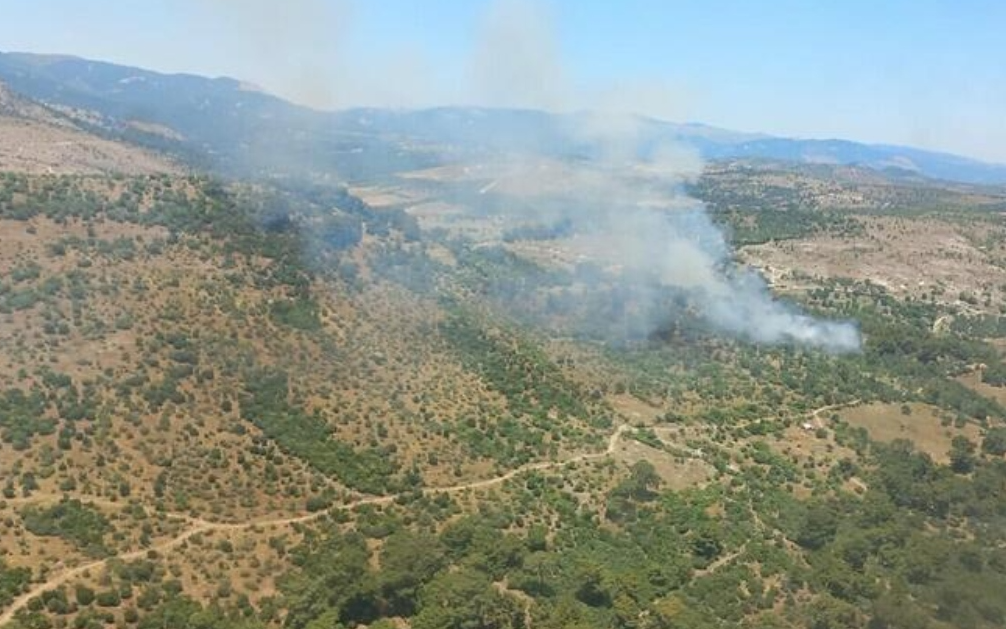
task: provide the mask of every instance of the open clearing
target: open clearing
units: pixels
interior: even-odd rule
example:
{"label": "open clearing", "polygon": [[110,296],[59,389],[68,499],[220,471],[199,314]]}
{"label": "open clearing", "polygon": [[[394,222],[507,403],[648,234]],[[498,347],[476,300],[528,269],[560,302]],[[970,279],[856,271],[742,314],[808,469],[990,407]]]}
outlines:
{"label": "open clearing", "polygon": [[953,436],[962,434],[976,443],[980,440],[980,432],[977,426],[969,424],[961,428],[956,428],[952,425],[944,426],[941,422],[941,411],[935,407],[923,404],[913,403],[905,405],[910,411],[909,415],[903,412],[901,405],[875,403],[850,408],[840,412],[840,417],[851,425],[866,429],[872,439],[884,442],[890,442],[896,439],[906,439],[912,441],[918,450],[929,454],[935,461],[945,464],[949,462],[948,454]]}
{"label": "open clearing", "polygon": [[661,479],[665,488],[675,490],[683,490],[690,487],[703,486],[713,478],[716,470],[703,459],[696,456],[684,456],[672,454],[631,439],[621,441],[613,454],[618,459],[630,467],[640,461],[647,461],[653,465],[654,470]]}
{"label": "open clearing", "polygon": [[744,247],[740,252],[744,261],[759,268],[778,290],[795,290],[807,287],[809,278],[846,278],[878,284],[895,294],[918,297],[935,293],[936,300],[945,303],[958,303],[962,294],[976,298],[976,309],[1000,304],[1006,296],[1003,286],[1003,271],[993,251],[970,236],[966,229],[949,221],[930,219],[913,220],[897,217],[859,217],[864,229],[862,235],[850,236],[821,235]]}
{"label": "open clearing", "polygon": [[1002,404],[1006,405],[1006,387],[995,387],[983,382],[980,371],[974,373],[962,376],[957,379],[961,384],[970,388],[980,394],[986,397],[994,400]]}

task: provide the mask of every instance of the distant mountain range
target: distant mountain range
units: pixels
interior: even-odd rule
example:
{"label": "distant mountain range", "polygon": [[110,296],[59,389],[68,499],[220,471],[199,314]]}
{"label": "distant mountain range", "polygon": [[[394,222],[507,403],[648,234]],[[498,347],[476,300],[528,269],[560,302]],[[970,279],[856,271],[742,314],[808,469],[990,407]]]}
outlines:
{"label": "distant mountain range", "polygon": [[[58,109],[101,133],[170,152],[230,174],[282,174],[292,172],[334,173],[351,180],[374,178],[408,169],[425,167],[488,151],[529,150],[561,157],[585,157],[597,148],[570,131],[579,123],[579,115],[525,110],[449,107],[419,110],[358,109],[329,113],[299,106],[232,79],[179,74],[171,75],[74,57],[0,52],[0,80],[20,94]],[[735,132],[699,124],[681,124],[640,118],[643,139],[640,151],[669,139],[694,148],[704,159],[767,159],[809,164],[857,165],[883,171],[978,184],[1006,184],[1006,167],[954,155],[898,146],[864,144],[850,141],[790,139]]]}

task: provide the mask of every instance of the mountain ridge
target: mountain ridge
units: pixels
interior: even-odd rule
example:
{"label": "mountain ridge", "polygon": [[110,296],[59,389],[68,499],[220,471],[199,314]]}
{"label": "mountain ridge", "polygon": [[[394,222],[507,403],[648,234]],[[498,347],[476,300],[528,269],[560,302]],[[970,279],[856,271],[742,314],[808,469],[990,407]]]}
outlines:
{"label": "mountain ridge", "polygon": [[[47,104],[91,110],[101,115],[104,126],[127,139],[174,152],[201,153],[224,171],[287,172],[308,163],[322,171],[335,170],[351,179],[365,172],[384,172],[387,160],[401,167],[429,165],[429,151],[446,148],[468,151],[530,150],[575,157],[593,149],[571,130],[585,113],[556,114],[537,110],[447,106],[419,109],[354,108],[335,111],[323,111],[298,105],[229,77],[210,78],[188,73],[170,74],[65,55],[0,52],[0,78],[21,94]],[[824,163],[913,171],[928,178],[979,184],[1006,184],[1006,166],[949,153],[881,143],[871,144],[841,139],[798,139],[735,131],[695,122],[678,123],[638,116],[643,146],[671,140],[693,149],[705,160],[764,158],[807,164]],[[142,132],[146,123],[168,128],[185,142]],[[422,155],[402,145],[418,140],[427,143]]]}

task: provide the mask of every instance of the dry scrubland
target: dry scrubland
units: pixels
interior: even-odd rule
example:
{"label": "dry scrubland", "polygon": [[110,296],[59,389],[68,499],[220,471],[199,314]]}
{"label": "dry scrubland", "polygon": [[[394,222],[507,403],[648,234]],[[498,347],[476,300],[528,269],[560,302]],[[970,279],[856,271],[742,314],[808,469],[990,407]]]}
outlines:
{"label": "dry scrubland", "polygon": [[83,130],[74,118],[75,112],[62,113],[22,98],[0,83],[0,171],[40,174],[118,174],[137,175],[157,173],[179,173],[182,169],[161,155],[113,140],[103,138]]}
{"label": "dry scrubland", "polygon": [[[17,626],[342,626],[485,627],[717,627],[713,619],[748,627],[865,626],[868,619],[931,618],[933,628],[954,626],[955,614],[990,628],[1005,610],[974,607],[1005,579],[1002,569],[1003,434],[1001,324],[990,318],[1003,304],[1002,223],[994,215],[888,216],[853,214],[747,247],[741,252],[811,309],[862,320],[868,345],[861,356],[832,357],[791,348],[765,348],[719,337],[682,307],[681,318],[652,336],[608,344],[572,325],[597,295],[549,306],[584,289],[527,258],[542,242],[476,243],[419,237],[402,206],[426,202],[411,179],[362,191],[387,207],[375,211],[339,190],[310,195],[168,175],[112,177],[10,175],[0,180],[0,587],[0,618]],[[701,185],[710,202],[782,185],[847,210],[851,194],[873,208],[876,182],[839,193],[773,172],[750,186],[728,169]],[[768,216],[731,224],[741,240],[775,230]],[[943,602],[957,582],[972,588],[952,610]],[[954,557],[985,556],[978,571]],[[916,561],[920,546],[946,550]],[[278,206],[294,208],[287,217],[268,213]],[[712,208],[729,224],[730,208]]]}
{"label": "dry scrubland", "polygon": [[825,233],[797,239],[749,246],[741,250],[743,260],[760,268],[779,290],[784,291],[818,287],[822,279],[843,278],[878,284],[894,294],[959,306],[966,312],[999,314],[999,309],[1006,300],[1006,280],[1003,269],[1006,259],[1006,227],[983,224],[973,225],[965,222],[934,217],[908,218],[896,217],[862,217],[856,235],[842,237]]}
{"label": "dry scrubland", "polygon": [[126,147],[120,143],[102,139],[78,130],[29,120],[0,116],[0,170],[38,174],[81,174],[124,173],[134,175],[171,172],[180,172],[180,168],[161,157],[138,148]]}

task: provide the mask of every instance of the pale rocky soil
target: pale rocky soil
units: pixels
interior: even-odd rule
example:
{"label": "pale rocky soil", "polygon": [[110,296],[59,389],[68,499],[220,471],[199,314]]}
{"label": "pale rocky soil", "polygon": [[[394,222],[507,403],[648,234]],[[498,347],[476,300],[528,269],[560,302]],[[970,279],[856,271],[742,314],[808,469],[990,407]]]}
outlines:
{"label": "pale rocky soil", "polygon": [[89,174],[118,173],[131,175],[180,172],[180,168],[165,158],[140,148],[102,138],[77,128],[70,120],[43,106],[22,98],[0,83],[0,170],[36,174]]}
{"label": "pale rocky soil", "polygon": [[957,304],[962,293],[972,296],[979,302],[972,305],[975,310],[994,309],[1006,299],[1006,272],[1001,252],[985,244],[977,232],[982,231],[992,235],[1005,229],[993,224],[973,228],[938,219],[904,219],[896,217],[863,217],[864,229],[862,235],[851,236],[817,235],[806,238],[744,247],[739,253],[743,261],[760,269],[778,291],[801,290],[817,286],[823,278],[846,278],[878,284],[895,294],[919,297],[936,292],[936,301]]}

